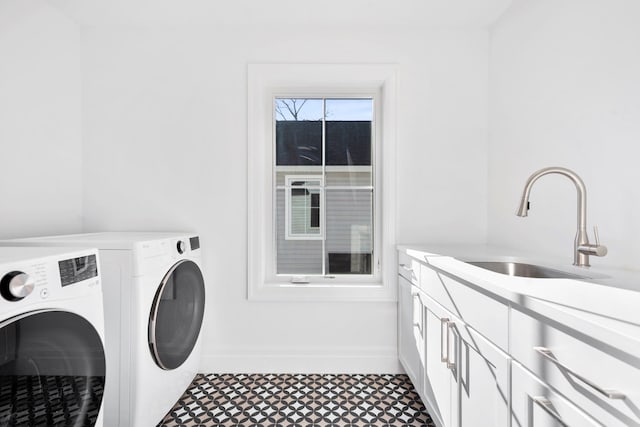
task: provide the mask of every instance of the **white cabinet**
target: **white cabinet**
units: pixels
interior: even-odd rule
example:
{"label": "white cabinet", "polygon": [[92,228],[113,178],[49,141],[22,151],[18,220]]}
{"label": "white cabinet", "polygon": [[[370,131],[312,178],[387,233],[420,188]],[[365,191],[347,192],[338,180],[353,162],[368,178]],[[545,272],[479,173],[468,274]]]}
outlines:
{"label": "white cabinet", "polygon": [[411,257],[403,252],[399,252],[398,257],[398,274],[406,279],[411,283],[419,286],[421,265],[419,261]]}
{"label": "white cabinet", "polygon": [[428,410],[434,420],[439,425],[446,427],[454,426],[456,421],[454,415],[456,408],[455,395],[454,390],[457,383],[455,364],[455,343],[452,338],[451,329],[451,315],[438,304],[423,294],[419,294],[424,307],[425,329],[425,366],[424,393]]}
{"label": "white cabinet", "polygon": [[459,372],[459,411],[457,416],[459,420],[458,426],[468,426],[483,425],[495,427],[508,426],[510,417],[509,410],[509,379],[510,357],[499,349],[487,341],[471,328],[463,325],[455,325],[465,332],[459,334],[459,353],[457,365]]}
{"label": "white cabinet", "polygon": [[439,424],[446,427],[458,427],[478,425],[478,420],[482,420],[482,425],[500,427],[509,425],[509,358],[506,354],[486,340],[466,324],[425,294],[421,294],[422,303],[425,308],[425,318],[426,332],[425,336],[426,354],[424,387],[429,411]]}
{"label": "white cabinet", "polygon": [[399,358],[401,363],[410,379],[421,396],[424,399],[422,395],[424,374],[424,342],[423,333],[424,329],[422,315],[423,311],[417,293],[410,283],[403,277],[399,277],[399,291],[398,295],[399,305],[398,319],[399,325],[398,331],[399,353]]}
{"label": "white cabinet", "polygon": [[518,362],[542,381],[555,389],[601,424],[612,427],[640,426],[640,372],[637,361],[614,356],[616,351],[602,344],[577,335],[569,330],[563,330],[562,325],[512,309],[511,318],[510,352]]}
{"label": "white cabinet", "polygon": [[508,344],[508,329],[509,309],[508,305],[481,293],[474,289],[469,285],[427,264],[423,264],[420,269],[420,288],[430,297],[459,319],[463,321],[500,348],[506,351]]}
{"label": "white cabinet", "polygon": [[[462,427],[477,424],[478,420],[493,427],[509,426],[508,404],[509,400],[508,385],[509,357],[463,321],[458,315],[477,320],[483,332],[506,346],[508,329],[507,323],[508,317],[507,307],[449,278],[443,278],[426,267],[406,259],[405,255],[399,268],[399,319],[399,360],[425,403],[430,414],[439,427]],[[455,315],[451,309],[457,310]]]}
{"label": "white cabinet", "polygon": [[439,427],[469,427],[478,425],[496,427],[603,426],[612,427],[640,426],[640,363],[637,356],[587,334],[592,323],[586,323],[579,332],[554,319],[553,313],[543,316],[525,305],[527,295],[496,296],[475,284],[433,266],[426,260],[408,259],[406,252],[400,259],[403,265],[398,269],[400,283],[399,316],[400,358],[433,419]]}
{"label": "white cabinet", "polygon": [[524,369],[520,364],[513,362],[512,367],[512,427],[564,427],[573,426],[580,427],[603,426],[567,400],[550,389],[548,385],[542,382]]}

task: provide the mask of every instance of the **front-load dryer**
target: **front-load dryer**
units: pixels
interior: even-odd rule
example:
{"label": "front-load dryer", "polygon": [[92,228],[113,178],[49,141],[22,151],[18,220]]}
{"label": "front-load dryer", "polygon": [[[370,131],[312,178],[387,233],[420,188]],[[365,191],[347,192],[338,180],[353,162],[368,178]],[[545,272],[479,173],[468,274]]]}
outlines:
{"label": "front-load dryer", "polygon": [[0,247],[0,426],[103,426],[102,406],[105,384],[104,321],[97,249],[72,248]]}
{"label": "front-load dryer", "polygon": [[117,372],[114,387],[107,387],[105,398],[105,426],[145,427],[157,425],[183,394],[197,373],[200,360],[200,331],[204,314],[205,288],[202,272],[199,237],[190,233],[105,232],[73,235],[43,237],[6,241],[2,244],[81,246],[97,247],[100,252],[104,293],[106,346],[107,354],[108,372]]}

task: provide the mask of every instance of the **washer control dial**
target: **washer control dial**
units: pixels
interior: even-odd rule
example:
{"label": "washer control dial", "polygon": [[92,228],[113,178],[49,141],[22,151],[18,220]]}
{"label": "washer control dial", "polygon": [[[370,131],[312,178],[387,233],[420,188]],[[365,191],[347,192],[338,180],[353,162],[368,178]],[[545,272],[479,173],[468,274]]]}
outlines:
{"label": "washer control dial", "polygon": [[184,253],[186,249],[186,245],[185,241],[181,240],[178,240],[176,247],[179,254],[183,254]]}
{"label": "washer control dial", "polygon": [[28,274],[20,271],[13,271],[4,275],[0,281],[0,294],[6,299],[10,301],[18,301],[29,295],[34,289],[34,283]]}

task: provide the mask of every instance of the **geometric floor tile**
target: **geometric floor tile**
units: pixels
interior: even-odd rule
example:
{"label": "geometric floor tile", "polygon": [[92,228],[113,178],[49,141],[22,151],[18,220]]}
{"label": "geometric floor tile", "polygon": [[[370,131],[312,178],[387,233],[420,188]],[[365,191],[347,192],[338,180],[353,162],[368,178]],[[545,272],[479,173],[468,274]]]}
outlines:
{"label": "geometric floor tile", "polygon": [[409,379],[406,375],[294,374],[198,374],[189,388],[158,426],[163,427],[313,427],[435,427]]}
{"label": "geometric floor tile", "polygon": [[49,375],[0,375],[0,426],[93,426],[98,416],[103,398],[104,386],[104,376],[71,376]]}

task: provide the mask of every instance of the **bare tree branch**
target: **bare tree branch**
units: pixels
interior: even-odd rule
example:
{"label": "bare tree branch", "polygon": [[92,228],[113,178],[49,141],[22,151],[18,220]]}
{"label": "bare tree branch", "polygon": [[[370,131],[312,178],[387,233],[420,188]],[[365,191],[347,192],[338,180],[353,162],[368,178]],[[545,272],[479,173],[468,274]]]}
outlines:
{"label": "bare tree branch", "polygon": [[286,117],[282,109],[279,101],[277,101],[275,105],[275,110],[276,114],[280,116],[282,120],[286,120]]}
{"label": "bare tree branch", "polygon": [[284,121],[287,118],[282,109],[282,105],[288,111],[295,121],[299,121],[299,115],[301,110],[306,103],[308,99],[303,99],[299,105],[298,102],[300,100],[292,98],[293,99],[279,99],[276,103],[276,113],[280,115]]}

